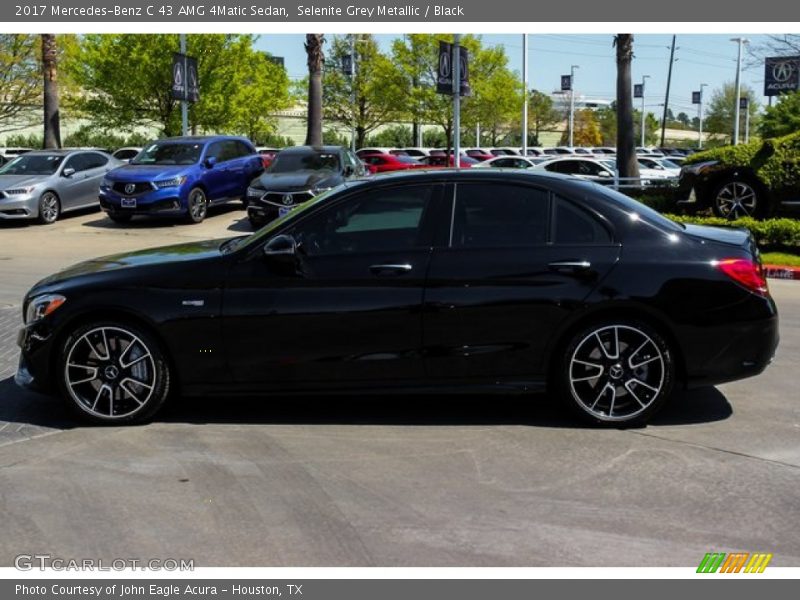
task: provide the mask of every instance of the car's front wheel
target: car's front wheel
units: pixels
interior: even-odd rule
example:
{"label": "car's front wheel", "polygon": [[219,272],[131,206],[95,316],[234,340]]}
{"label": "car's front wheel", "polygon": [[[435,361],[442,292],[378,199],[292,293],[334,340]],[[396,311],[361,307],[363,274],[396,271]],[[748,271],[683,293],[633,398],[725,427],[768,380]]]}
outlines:
{"label": "car's front wheel", "polygon": [[747,180],[730,179],[724,182],[715,189],[712,201],[712,210],[716,216],[732,220],[741,217],[747,217],[760,218],[766,213],[766,199],[763,194],[754,183]]}
{"label": "car's front wheel", "polygon": [[59,382],[68,405],[80,416],[93,422],[107,424],[126,424],[142,422],[152,417],[164,403],[170,390],[170,373],[164,354],[156,340],[147,332],[135,326],[119,322],[99,322],[80,326],[64,341],[60,358]]}
{"label": "car's front wheel", "polygon": [[188,209],[187,218],[190,223],[200,223],[206,218],[208,207],[208,201],[205,192],[200,188],[194,188],[189,192],[188,199]]}
{"label": "car's front wheel", "polygon": [[614,425],[637,425],[645,423],[664,405],[672,390],[675,368],[672,352],[663,337],[649,325],[636,321],[614,320],[594,324],[575,333],[566,345],[557,375],[560,395],[570,408],[581,417],[595,423]]}
{"label": "car's front wheel", "polygon": [[38,206],[38,221],[43,224],[52,224],[59,218],[61,210],[60,201],[57,195],[51,191],[47,191],[41,195]]}

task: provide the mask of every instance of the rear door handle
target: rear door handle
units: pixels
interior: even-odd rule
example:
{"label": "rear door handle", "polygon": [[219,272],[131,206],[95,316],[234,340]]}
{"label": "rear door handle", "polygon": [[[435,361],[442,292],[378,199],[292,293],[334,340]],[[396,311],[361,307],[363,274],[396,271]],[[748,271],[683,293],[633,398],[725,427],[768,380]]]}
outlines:
{"label": "rear door handle", "polygon": [[412,265],[407,263],[402,264],[377,264],[369,267],[370,272],[378,276],[394,276],[409,272],[412,270]]}
{"label": "rear door handle", "polygon": [[583,260],[585,261],[555,261],[548,264],[550,270],[562,272],[581,272],[588,271],[591,267],[591,262]]}

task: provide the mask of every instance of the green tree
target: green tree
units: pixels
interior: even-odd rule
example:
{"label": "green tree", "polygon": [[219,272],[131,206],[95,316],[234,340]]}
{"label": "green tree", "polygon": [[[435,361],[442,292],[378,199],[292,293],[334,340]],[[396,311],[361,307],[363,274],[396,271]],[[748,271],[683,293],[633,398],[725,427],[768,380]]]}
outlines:
{"label": "green tree", "polygon": [[325,39],[323,34],[306,34],[306,41],[304,45],[306,53],[308,72],[307,119],[307,131],[305,143],[309,145],[321,145],[323,141],[322,86],[322,71],[324,60],[323,46]]}
{"label": "green tree", "polygon": [[408,147],[413,145],[412,129],[404,125],[393,125],[382,129],[365,141],[365,146],[388,147],[396,147],[394,148]]}
{"label": "green tree", "polygon": [[284,67],[272,61],[268,54],[253,51],[250,47],[240,46],[237,51],[241,54],[240,67],[233,73],[236,82],[234,96],[231,103],[230,130],[246,136],[252,140],[265,140],[274,134],[277,128],[277,118],[271,115],[276,111],[287,108],[291,105],[289,78]]}
{"label": "green tree", "polygon": [[42,80],[38,55],[38,37],[33,35],[13,34],[0,34],[0,88],[4,100],[0,104],[0,132],[5,132],[26,127],[36,122],[38,114],[34,109],[40,105],[42,90]]}
{"label": "green tree", "polygon": [[537,90],[532,90],[529,94],[528,103],[529,143],[533,145],[539,145],[541,132],[547,130],[558,124],[563,120],[563,116],[560,111],[556,109],[552,98],[548,95]]}
{"label": "green tree", "polygon": [[760,124],[760,132],[763,137],[777,137],[800,131],[800,91],[779,96],[777,103],[771,107],[767,107]]}
{"label": "green tree", "polygon": [[[94,126],[104,130],[131,131],[141,126],[158,128],[164,135],[177,135],[180,131],[180,102],[173,99],[171,91],[172,65],[172,50],[179,50],[178,34],[91,34],[83,37],[68,67],[70,74],[83,91],[75,104],[91,121]],[[255,38],[249,35],[196,34],[187,36],[188,54],[197,58],[201,100],[191,105],[189,116],[192,130],[213,131],[238,130],[243,133],[248,128],[242,113],[243,94],[260,84],[272,90],[272,81],[263,82],[253,79],[254,70],[259,69],[257,62],[264,59],[251,48]],[[257,103],[250,101],[252,111],[263,111],[270,105],[262,96]],[[285,92],[280,91],[275,98],[279,105],[284,102]],[[275,72],[262,69],[259,74]]]}
{"label": "green tree", "polygon": [[[597,146],[602,144],[602,136],[599,123],[594,111],[590,109],[575,110],[574,119],[574,125],[573,142],[575,146]],[[562,135],[560,143],[564,145],[568,144],[569,131],[565,131]]]}
{"label": "green tree", "polygon": [[[704,129],[710,133],[725,134],[732,137],[734,122],[736,96],[734,83],[728,82],[721,88],[714,91],[707,111],[704,117]],[[758,125],[758,104],[755,93],[752,88],[743,84],[741,88],[741,96],[749,99],[750,126],[752,132]],[[739,130],[744,131],[743,125]],[[744,115],[742,110],[742,119]]]}
{"label": "green tree", "polygon": [[[392,46],[392,60],[397,67],[399,80],[406,91],[404,103],[409,120],[435,124],[442,128],[446,146],[452,146],[453,124],[452,96],[436,92],[439,40],[452,42],[452,35],[410,34],[395,40]],[[513,96],[521,91],[517,81],[507,68],[507,58],[502,48],[483,48],[479,37],[467,35],[461,37],[461,44],[470,52],[470,83],[473,96],[462,98],[462,124],[472,127],[479,122],[484,130],[501,132],[502,128],[510,128],[508,108],[513,101],[507,103],[505,98],[499,105],[499,94],[505,86],[505,96]],[[516,107],[521,108],[521,95]]]}
{"label": "green tree", "polygon": [[681,123],[682,124],[684,128],[688,128],[690,125],[690,118],[687,113],[683,112],[680,112],[677,116],[677,121]]}
{"label": "green tree", "polygon": [[356,130],[356,147],[363,147],[367,135],[383,124],[396,119],[401,113],[401,103],[397,100],[403,97],[404,90],[399,81],[399,73],[389,58],[380,51],[374,36],[367,34],[358,34],[355,40],[356,73],[353,80],[340,69],[345,55],[351,55],[351,40],[349,36],[338,36],[333,39],[328,64],[323,77],[323,112],[325,119],[337,122]]}

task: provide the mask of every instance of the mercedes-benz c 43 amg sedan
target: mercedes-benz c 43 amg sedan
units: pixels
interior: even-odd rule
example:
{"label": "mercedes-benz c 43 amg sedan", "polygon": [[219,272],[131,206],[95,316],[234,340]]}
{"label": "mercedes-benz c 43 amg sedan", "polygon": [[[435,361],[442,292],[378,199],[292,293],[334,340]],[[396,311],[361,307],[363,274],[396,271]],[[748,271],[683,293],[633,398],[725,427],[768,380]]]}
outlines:
{"label": "mercedes-benz c 43 amg sedan", "polygon": [[778,343],[778,319],[751,235],[745,230],[678,225],[623,195],[585,181],[545,172],[478,170],[416,171],[345,183],[248,236],[163,247],[90,260],[46,278],[31,289],[24,301],[25,325],[18,338],[22,351],[16,382],[34,389],[62,395],[77,414],[100,423],[133,423],[150,419],[173,392],[190,398],[200,395],[260,395],[323,392],[526,392],[549,389],[578,414],[594,422],[622,425],[645,422],[665,403],[676,386],[709,385],[756,375],[770,363]]}

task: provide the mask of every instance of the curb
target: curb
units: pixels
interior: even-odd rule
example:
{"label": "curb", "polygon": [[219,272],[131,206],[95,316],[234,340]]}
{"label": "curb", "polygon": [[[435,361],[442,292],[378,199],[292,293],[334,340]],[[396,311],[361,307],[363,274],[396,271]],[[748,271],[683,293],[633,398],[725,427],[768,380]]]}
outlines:
{"label": "curb", "polygon": [[789,280],[800,280],[800,267],[794,267],[771,265],[763,265],[763,268],[767,277],[769,278]]}

